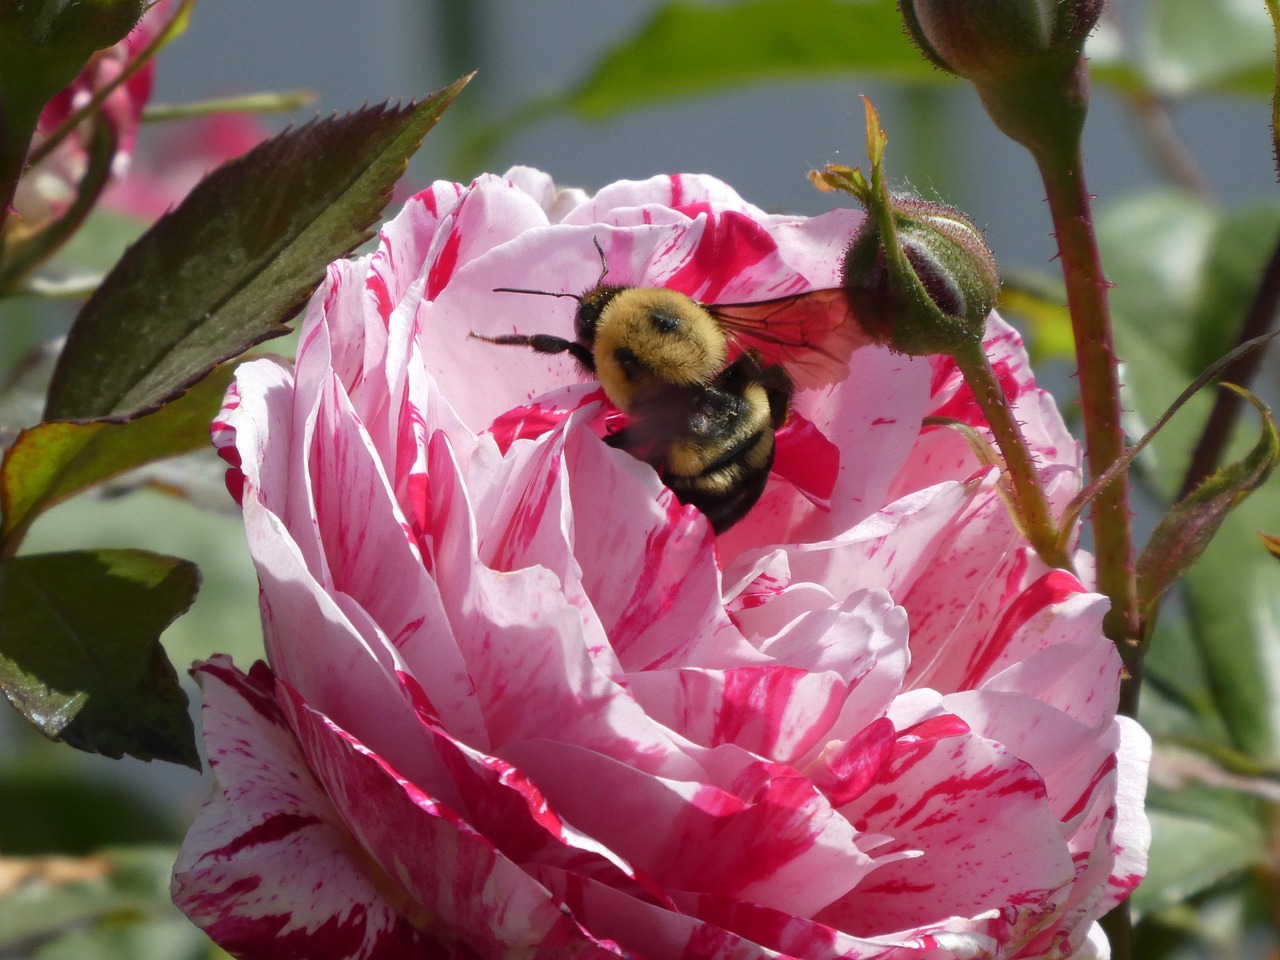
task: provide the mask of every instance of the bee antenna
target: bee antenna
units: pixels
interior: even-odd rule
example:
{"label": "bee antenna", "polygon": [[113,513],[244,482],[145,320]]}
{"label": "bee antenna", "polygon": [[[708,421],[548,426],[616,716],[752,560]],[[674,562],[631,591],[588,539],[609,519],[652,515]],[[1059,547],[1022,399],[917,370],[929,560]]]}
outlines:
{"label": "bee antenna", "polygon": [[547,296],[559,298],[569,297],[576,300],[581,304],[582,298],[580,295],[568,292],[558,292],[519,288],[493,288],[493,292],[504,292]]}
{"label": "bee antenna", "polygon": [[[501,288],[493,288],[493,292],[505,292],[547,296],[560,298],[567,297],[574,299],[581,304],[584,299],[583,295],[567,292],[558,292],[519,288]],[[593,237],[593,243],[600,257],[601,265],[601,272],[596,282],[595,287],[601,286],[608,271],[607,259],[598,237]]]}
{"label": "bee antenna", "polygon": [[604,279],[608,272],[608,268],[606,256],[598,237],[593,237],[593,243],[600,257],[601,265],[601,272],[598,278],[595,286],[600,287],[603,283]]}

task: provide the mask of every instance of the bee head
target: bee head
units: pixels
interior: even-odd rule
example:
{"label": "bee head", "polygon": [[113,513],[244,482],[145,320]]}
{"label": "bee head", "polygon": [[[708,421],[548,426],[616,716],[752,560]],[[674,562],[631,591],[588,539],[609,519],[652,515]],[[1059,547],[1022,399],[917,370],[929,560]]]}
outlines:
{"label": "bee head", "polygon": [[575,314],[574,327],[576,341],[590,349],[594,348],[602,314],[610,302],[625,289],[621,286],[598,284],[577,298],[579,304]]}
{"label": "bee head", "polygon": [[659,385],[688,386],[709,384],[725,367],[728,350],[727,340],[723,329],[707,311],[686,295],[660,288],[626,288],[613,294],[601,310],[595,328],[594,354],[597,374],[611,400],[625,412],[634,393]]}

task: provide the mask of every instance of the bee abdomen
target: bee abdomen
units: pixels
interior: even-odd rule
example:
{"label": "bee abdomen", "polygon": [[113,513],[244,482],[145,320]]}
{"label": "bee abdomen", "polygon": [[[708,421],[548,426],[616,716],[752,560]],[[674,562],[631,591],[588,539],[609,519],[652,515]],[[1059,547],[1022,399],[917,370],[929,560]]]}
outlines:
{"label": "bee abdomen", "polygon": [[760,377],[753,358],[745,358],[732,365],[717,380],[717,385],[706,389],[689,417],[684,433],[669,447],[663,467],[664,480],[682,502],[699,508],[720,533],[743,517],[758,500],[766,486],[775,451],[774,432],[785,418],[790,390],[766,385],[768,379]]}
{"label": "bee abdomen", "polygon": [[765,489],[774,457],[774,438],[771,429],[753,435],[727,459],[695,475],[682,475],[669,470],[664,474],[664,481],[682,503],[694,506],[706,515],[714,530],[719,534],[742,518],[757,502]]}

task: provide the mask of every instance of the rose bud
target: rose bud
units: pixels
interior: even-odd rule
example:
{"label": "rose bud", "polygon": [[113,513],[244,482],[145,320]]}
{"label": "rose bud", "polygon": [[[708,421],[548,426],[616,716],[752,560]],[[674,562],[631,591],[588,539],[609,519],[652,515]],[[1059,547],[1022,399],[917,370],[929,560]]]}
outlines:
{"label": "rose bud", "polygon": [[888,347],[909,355],[953,354],[959,345],[980,340],[997,297],[1000,283],[996,262],[979,229],[968,217],[948,205],[895,194],[888,198],[895,229],[894,239],[906,260],[886,256],[885,242],[878,217],[868,217],[852,240],[843,262],[843,285],[856,297],[858,315]]}
{"label": "rose bud", "polygon": [[13,90],[6,93],[46,99],[73,78],[93,51],[110,46],[123,38],[142,16],[145,9],[144,0],[87,0],[70,4],[62,0],[45,0],[41,2],[6,4],[0,9],[0,45],[5,49],[7,62],[2,75],[13,81]]}
{"label": "rose bud", "polygon": [[980,84],[998,80],[1038,59],[1065,56],[1073,61],[1102,12],[1102,0],[901,0],[899,4],[909,34],[928,59],[943,69]]}
{"label": "rose bud", "polygon": [[907,30],[929,61],[974,83],[986,110],[1003,133],[1037,153],[1071,141],[1083,123],[1088,96],[1087,76],[1082,51],[1085,39],[1101,15],[1104,0],[898,0]]}

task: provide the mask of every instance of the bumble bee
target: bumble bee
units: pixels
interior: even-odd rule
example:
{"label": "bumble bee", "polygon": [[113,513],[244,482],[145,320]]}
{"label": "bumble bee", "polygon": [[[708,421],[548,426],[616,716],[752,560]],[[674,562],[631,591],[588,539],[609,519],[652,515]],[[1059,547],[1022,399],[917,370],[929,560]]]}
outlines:
{"label": "bumble bee", "polygon": [[774,457],[776,431],[787,421],[794,387],[826,385],[844,378],[851,349],[869,341],[852,316],[849,298],[841,288],[823,289],[756,303],[706,305],[674,290],[606,285],[607,261],[597,238],[602,270],[596,284],[581,295],[505,287],[494,291],[566,297],[576,300],[575,341],[548,334],[470,335],[494,344],[523,345],[545,354],[569,353],[586,372],[597,378],[610,402],[628,418],[625,426],[606,435],[606,442],[651,464],[681,502],[699,508],[719,534],[741,519],[763,494]]}

